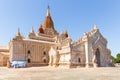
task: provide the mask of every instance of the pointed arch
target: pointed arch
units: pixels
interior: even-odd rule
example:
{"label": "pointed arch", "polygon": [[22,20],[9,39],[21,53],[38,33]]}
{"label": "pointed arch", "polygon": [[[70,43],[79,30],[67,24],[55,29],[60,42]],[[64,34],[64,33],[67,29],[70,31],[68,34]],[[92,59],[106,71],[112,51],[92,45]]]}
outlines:
{"label": "pointed arch", "polygon": [[28,63],[31,63],[31,59],[29,57],[27,60]]}
{"label": "pointed arch", "polygon": [[100,49],[98,47],[95,52],[96,62],[99,68],[101,66],[101,62],[100,53]]}
{"label": "pointed arch", "polygon": [[81,59],[82,58],[78,57],[78,63],[81,63]]}

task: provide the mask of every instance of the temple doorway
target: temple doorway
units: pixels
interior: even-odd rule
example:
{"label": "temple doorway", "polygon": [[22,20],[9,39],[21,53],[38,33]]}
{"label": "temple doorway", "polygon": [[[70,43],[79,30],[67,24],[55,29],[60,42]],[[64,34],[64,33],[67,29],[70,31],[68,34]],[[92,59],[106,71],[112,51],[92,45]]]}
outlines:
{"label": "temple doorway", "polygon": [[47,60],[45,59],[42,61],[45,63],[47,63]]}
{"label": "temple doorway", "polygon": [[80,57],[79,59],[78,57],[78,63],[82,62],[81,61]]}
{"label": "temple doorway", "polygon": [[99,49],[96,49],[95,55],[96,57],[97,62],[96,62],[99,68],[101,66],[100,59],[100,53]]}
{"label": "temple doorway", "polygon": [[30,63],[31,61],[32,60],[28,59],[27,62]]}

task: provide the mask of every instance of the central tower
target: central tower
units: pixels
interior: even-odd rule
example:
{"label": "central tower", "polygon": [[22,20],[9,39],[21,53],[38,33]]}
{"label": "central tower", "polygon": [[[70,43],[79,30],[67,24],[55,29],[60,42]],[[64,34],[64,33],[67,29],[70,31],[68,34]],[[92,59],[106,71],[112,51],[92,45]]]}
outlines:
{"label": "central tower", "polygon": [[50,7],[48,6],[46,17],[44,23],[44,28],[47,28],[54,29],[54,24],[50,14]]}
{"label": "central tower", "polygon": [[41,23],[40,26],[40,27],[38,31],[39,31],[39,34],[44,34],[52,36],[54,36],[58,35],[58,33],[55,29],[54,27],[54,23],[51,17],[50,12],[50,7],[48,6],[46,15],[43,26]]}

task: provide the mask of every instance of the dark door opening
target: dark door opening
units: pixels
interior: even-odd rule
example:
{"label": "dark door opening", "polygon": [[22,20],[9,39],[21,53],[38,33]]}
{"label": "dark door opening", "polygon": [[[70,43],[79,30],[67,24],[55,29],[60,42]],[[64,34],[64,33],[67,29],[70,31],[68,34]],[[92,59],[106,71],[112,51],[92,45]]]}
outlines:
{"label": "dark door opening", "polygon": [[46,52],[44,52],[43,55],[46,56]]}
{"label": "dark door opening", "polygon": [[42,60],[44,61],[44,63],[48,62],[45,60],[47,59]]}
{"label": "dark door opening", "polygon": [[97,49],[95,54],[96,56],[96,58],[97,62],[96,62],[98,65],[99,68],[101,66],[100,59],[100,53],[99,49]]}
{"label": "dark door opening", "polygon": [[80,57],[79,59],[78,57],[78,63],[82,62],[81,61]]}
{"label": "dark door opening", "polygon": [[32,60],[28,59],[27,62],[30,63],[31,61]]}
{"label": "dark door opening", "polygon": [[30,50],[28,50],[28,54],[30,54]]}

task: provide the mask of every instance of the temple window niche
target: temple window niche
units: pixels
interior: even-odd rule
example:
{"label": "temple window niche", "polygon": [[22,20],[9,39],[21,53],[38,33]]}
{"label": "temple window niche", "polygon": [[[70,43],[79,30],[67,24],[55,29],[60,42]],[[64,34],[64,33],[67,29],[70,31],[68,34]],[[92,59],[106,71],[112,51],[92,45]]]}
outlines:
{"label": "temple window niche", "polygon": [[44,56],[46,56],[46,52],[44,50],[43,55]]}
{"label": "temple window niche", "polygon": [[27,59],[27,62],[30,63],[32,61],[29,59]]}
{"label": "temple window niche", "polygon": [[29,49],[27,53],[30,54],[30,50]]}
{"label": "temple window niche", "polygon": [[45,58],[43,61],[45,64],[47,62]]}
{"label": "temple window niche", "polygon": [[78,63],[82,62],[81,61],[80,56],[78,59]]}
{"label": "temple window niche", "polygon": [[57,45],[57,49],[58,51],[58,47]]}
{"label": "temple window niche", "polygon": [[43,63],[47,63],[47,60],[46,57],[47,59],[46,55],[47,55],[45,50],[44,52],[43,50]]}

